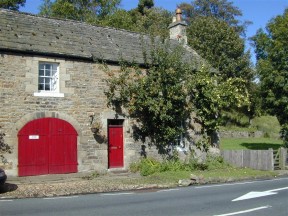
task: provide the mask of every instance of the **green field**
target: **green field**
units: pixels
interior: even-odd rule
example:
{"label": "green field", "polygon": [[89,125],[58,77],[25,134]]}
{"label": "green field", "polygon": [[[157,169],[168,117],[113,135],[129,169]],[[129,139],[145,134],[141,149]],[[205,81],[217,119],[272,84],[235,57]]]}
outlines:
{"label": "green field", "polygon": [[220,142],[220,149],[227,150],[239,150],[243,149],[256,150],[266,150],[270,148],[275,149],[282,147],[283,143],[283,141],[279,139],[265,138],[222,138]]}

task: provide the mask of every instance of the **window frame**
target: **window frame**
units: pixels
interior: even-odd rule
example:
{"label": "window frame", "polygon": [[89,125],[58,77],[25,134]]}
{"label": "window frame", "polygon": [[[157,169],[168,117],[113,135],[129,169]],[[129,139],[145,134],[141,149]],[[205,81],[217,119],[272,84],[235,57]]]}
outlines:
{"label": "window frame", "polygon": [[[38,79],[37,92],[34,93],[34,96],[55,97],[64,97],[64,93],[60,93],[60,69],[60,64],[56,62],[52,62],[40,61],[38,63],[38,73],[37,75]],[[43,89],[40,89],[40,84],[44,85]],[[48,64],[50,67],[50,69],[45,68]],[[42,79],[44,83],[40,83],[40,79]],[[45,90],[45,89],[47,85],[49,89]]]}

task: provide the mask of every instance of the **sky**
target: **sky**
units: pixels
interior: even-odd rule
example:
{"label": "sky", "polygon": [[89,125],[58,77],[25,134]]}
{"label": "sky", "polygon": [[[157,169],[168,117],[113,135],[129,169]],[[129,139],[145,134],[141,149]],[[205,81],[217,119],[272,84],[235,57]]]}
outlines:
{"label": "sky", "polygon": [[[288,8],[288,0],[229,0],[234,3],[232,4],[237,7],[242,11],[243,15],[240,19],[240,16],[239,19],[243,21],[245,20],[252,21],[254,24],[249,25],[246,32],[247,38],[254,36],[259,28],[265,28],[265,27],[269,20],[278,15],[283,15],[285,8]],[[154,0],[155,6],[157,7],[161,7],[170,11],[174,11],[176,9],[177,5],[183,2],[191,3],[191,0]],[[28,12],[36,15],[39,11],[39,7],[43,0],[26,0],[25,7],[20,8],[20,12]],[[138,0],[121,0],[121,8],[128,10],[137,7]],[[249,41],[246,39],[246,48],[251,50],[252,60],[255,64],[255,59],[252,47],[249,45]]]}

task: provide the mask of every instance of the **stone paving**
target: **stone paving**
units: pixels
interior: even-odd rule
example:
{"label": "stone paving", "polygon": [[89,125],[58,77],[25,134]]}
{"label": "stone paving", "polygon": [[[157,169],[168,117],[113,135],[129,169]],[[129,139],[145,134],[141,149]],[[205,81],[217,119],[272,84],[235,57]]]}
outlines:
{"label": "stone paving", "polygon": [[82,174],[51,175],[38,176],[32,177],[14,177],[8,178],[6,184],[0,188],[0,200],[6,199],[21,198],[43,197],[66,196],[72,195],[83,194],[106,192],[120,191],[140,189],[147,188],[159,188],[168,187],[172,185],[163,185],[149,184],[137,183],[141,176],[138,174],[127,173],[123,174],[112,174],[102,175],[98,177],[94,177],[88,174]]}

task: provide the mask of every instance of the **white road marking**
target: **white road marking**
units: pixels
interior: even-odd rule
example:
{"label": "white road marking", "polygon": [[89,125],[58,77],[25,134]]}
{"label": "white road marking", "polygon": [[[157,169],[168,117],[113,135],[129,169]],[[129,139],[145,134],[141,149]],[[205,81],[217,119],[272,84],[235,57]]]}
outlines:
{"label": "white road marking", "polygon": [[178,191],[180,189],[174,189],[176,188],[172,189],[167,189],[156,191],[159,192],[167,192],[174,191]]}
{"label": "white road marking", "polygon": [[130,192],[128,193],[104,193],[100,195],[105,196],[112,196],[125,195],[130,195],[135,193]]}
{"label": "white road marking", "polygon": [[71,199],[79,197],[77,196],[68,196],[66,197],[54,197],[42,198],[45,200],[51,200],[64,199]]}
{"label": "white road marking", "polygon": [[255,211],[258,211],[264,209],[270,208],[273,206],[264,206],[256,208],[255,208],[241,211],[235,212],[225,214],[217,215],[213,215],[216,216],[229,216],[234,215],[243,214]]}
{"label": "white road marking", "polygon": [[276,193],[267,191],[261,192],[252,192],[254,191],[250,192],[244,195],[232,200],[232,202],[245,200],[250,199],[262,197],[273,195],[278,194]]}
{"label": "white road marking", "polygon": [[266,192],[274,192],[283,190],[287,190],[288,188],[288,187],[284,187],[282,188],[281,188],[269,190]]}
{"label": "white road marking", "polygon": [[200,186],[195,187],[195,189],[208,188],[217,187],[230,186],[239,185],[252,184],[256,183],[263,182],[275,181],[288,180],[288,178],[280,178],[278,179],[263,180],[261,181],[254,181],[242,182],[234,183],[218,184],[214,185]]}
{"label": "white road marking", "polygon": [[0,202],[13,202],[13,200],[0,200]]}
{"label": "white road marking", "polygon": [[237,201],[245,200],[250,199],[261,197],[273,195],[277,194],[277,191],[286,190],[288,189],[288,187],[282,187],[284,188],[279,188],[265,191],[259,192],[257,192],[253,191],[248,193],[233,200],[232,201],[232,202]]}

